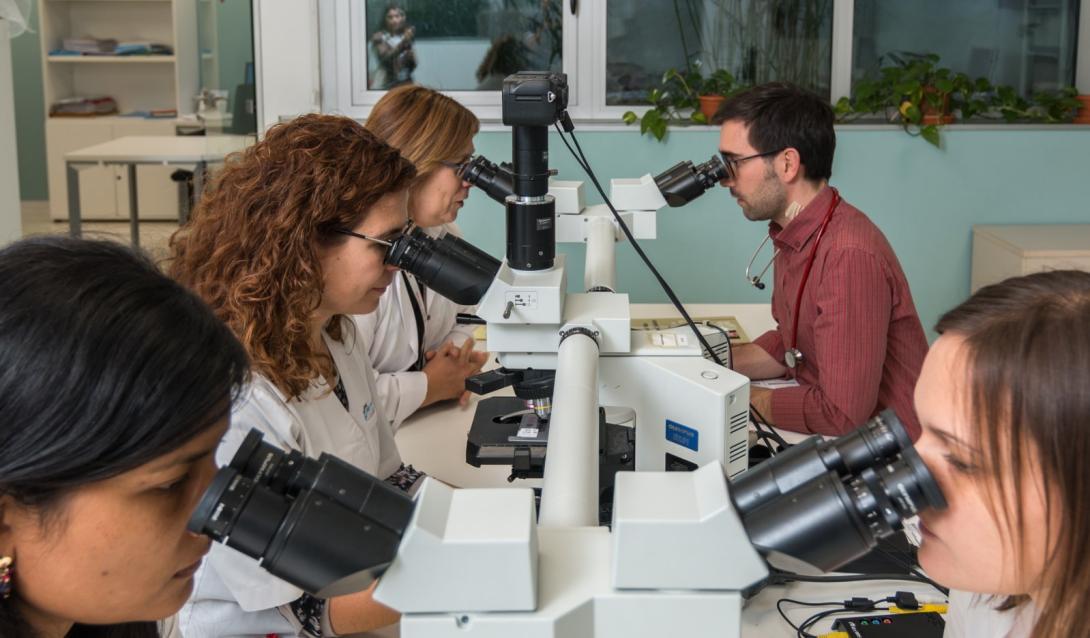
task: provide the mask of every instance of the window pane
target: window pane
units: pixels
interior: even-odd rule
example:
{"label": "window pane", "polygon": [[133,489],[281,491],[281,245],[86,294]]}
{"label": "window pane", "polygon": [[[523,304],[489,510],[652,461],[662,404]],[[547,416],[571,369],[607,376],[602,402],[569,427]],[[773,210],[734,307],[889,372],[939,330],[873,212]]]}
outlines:
{"label": "window pane", "polygon": [[833,0],[607,0],[606,104],[613,105],[644,103],[647,90],[658,85],[664,72],[672,68],[684,71],[688,62],[698,61],[705,76],[716,69],[727,69],[742,84],[753,84],[776,80],[791,81],[823,95],[830,93],[831,47]]}
{"label": "window pane", "polygon": [[403,83],[412,82],[447,91],[500,90],[504,76],[523,70],[562,70],[562,26],[561,0],[408,0],[393,4],[386,0],[366,0],[364,17],[366,34],[367,86],[373,90],[384,90]]}
{"label": "window pane", "polygon": [[890,52],[932,53],[940,55],[939,65],[975,78],[983,77],[996,85],[1010,85],[1026,96],[1036,91],[1054,89],[1074,83],[1075,42],[1078,19],[1077,0],[914,0],[855,0],[853,62],[853,81],[878,68]]}

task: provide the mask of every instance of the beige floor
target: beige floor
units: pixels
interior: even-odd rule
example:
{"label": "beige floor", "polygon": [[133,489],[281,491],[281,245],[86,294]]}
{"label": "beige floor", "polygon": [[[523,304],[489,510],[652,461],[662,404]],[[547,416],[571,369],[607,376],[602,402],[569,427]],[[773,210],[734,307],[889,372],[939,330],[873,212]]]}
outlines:
{"label": "beige floor", "polygon": [[[24,201],[21,208],[23,236],[58,233],[68,233],[69,225],[67,221],[55,221],[50,218],[47,201]],[[140,246],[155,259],[162,259],[166,257],[169,238],[178,227],[177,222],[161,221],[141,221],[139,225]],[[108,239],[129,245],[130,241],[129,221],[83,221],[82,226],[82,234],[86,237]]]}

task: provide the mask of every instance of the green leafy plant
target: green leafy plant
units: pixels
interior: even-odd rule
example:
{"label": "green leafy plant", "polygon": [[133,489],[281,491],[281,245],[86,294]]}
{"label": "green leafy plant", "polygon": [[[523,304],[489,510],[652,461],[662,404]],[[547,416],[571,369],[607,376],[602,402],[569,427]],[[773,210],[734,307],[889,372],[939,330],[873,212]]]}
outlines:
{"label": "green leafy plant", "polygon": [[952,120],[952,109],[955,96],[965,101],[967,110],[985,109],[987,105],[982,101],[973,101],[976,94],[989,88],[986,81],[974,82],[968,76],[938,66],[939,56],[934,54],[892,53],[885,55],[894,64],[881,67],[876,75],[856,81],[852,97],[841,97],[833,107],[839,120],[845,122],[877,114],[884,117],[887,121],[901,124],[910,135],[918,135],[937,147],[940,143],[939,127]]}
{"label": "green leafy plant", "polygon": [[631,125],[639,122],[641,134],[650,134],[658,140],[663,141],[668,133],[668,125],[707,124],[707,118],[699,109],[699,96],[716,95],[728,97],[746,88],[738,83],[730,72],[724,69],[715,70],[707,76],[702,75],[699,60],[684,71],[669,69],[664,74],[660,86],[650,89],[647,94],[647,100],[652,106],[641,116],[633,111],[626,111],[621,118],[625,123]]}
{"label": "green leafy plant", "polygon": [[853,96],[841,98],[833,107],[839,121],[848,122],[861,118],[879,116],[890,122],[899,123],[910,135],[919,136],[936,147],[941,146],[940,131],[942,126],[955,120],[966,121],[976,118],[1003,119],[1009,122],[1031,122],[1054,123],[1071,121],[1078,104],[1073,86],[1054,92],[1039,92],[1026,100],[1010,86],[994,86],[985,78],[970,79],[967,75],[939,66],[940,57],[935,54],[902,53],[889,53],[884,58],[894,63],[880,68],[877,73],[855,82]]}

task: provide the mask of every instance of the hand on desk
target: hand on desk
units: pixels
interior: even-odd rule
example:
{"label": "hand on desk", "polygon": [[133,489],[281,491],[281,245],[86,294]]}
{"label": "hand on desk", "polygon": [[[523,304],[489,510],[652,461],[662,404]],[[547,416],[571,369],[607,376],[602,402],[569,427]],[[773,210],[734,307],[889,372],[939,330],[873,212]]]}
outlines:
{"label": "hand on desk", "polygon": [[460,348],[449,341],[445,343],[437,350],[425,352],[426,363],[423,370],[429,381],[423,405],[428,405],[435,402],[448,399],[458,399],[460,405],[467,405],[470,393],[465,388],[465,379],[480,371],[488,357],[488,353],[475,351],[473,338],[468,338]]}

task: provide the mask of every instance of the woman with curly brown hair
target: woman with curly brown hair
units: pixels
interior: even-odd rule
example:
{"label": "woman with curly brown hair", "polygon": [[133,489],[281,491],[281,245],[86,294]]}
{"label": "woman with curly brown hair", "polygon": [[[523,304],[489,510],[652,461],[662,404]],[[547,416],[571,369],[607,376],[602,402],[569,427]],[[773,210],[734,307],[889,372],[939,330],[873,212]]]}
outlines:
{"label": "woman with curly brown hair", "polygon": [[[393,428],[419,408],[441,400],[466,399],[465,378],[478,372],[488,353],[473,351],[472,326],[456,325],[457,314],[471,311],[436,293],[412,276],[402,271],[395,279],[389,293],[381,299],[377,312],[354,318],[379,376],[377,386]],[[414,224],[434,238],[446,233],[461,234],[454,222],[468,195],[470,184],[462,179],[458,169],[473,153],[473,138],[480,126],[476,117],[457,101],[425,86],[402,86],[387,92],[377,103],[365,123],[366,128],[400,151],[417,168],[417,175],[409,189],[409,214]]]}
{"label": "woman with curly brown hair", "polygon": [[[383,263],[388,246],[406,228],[408,187],[416,172],[410,163],[356,122],[346,117],[312,114],[272,127],[262,141],[230,159],[197,207],[191,222],[172,238],[169,274],[195,291],[236,334],[252,358],[253,381],[232,408],[232,423],[216,458],[225,465],[251,427],[263,431],[266,441],[312,456],[330,452],[372,474],[398,483],[416,478],[403,467],[373,384],[373,371],[347,316],[372,312],[397,272]],[[256,563],[222,544],[215,547],[197,578],[194,595],[179,617],[186,638],[227,635],[311,635],[355,633],[393,622],[397,615],[372,600],[370,591],[327,600],[316,599],[267,573]]]}

